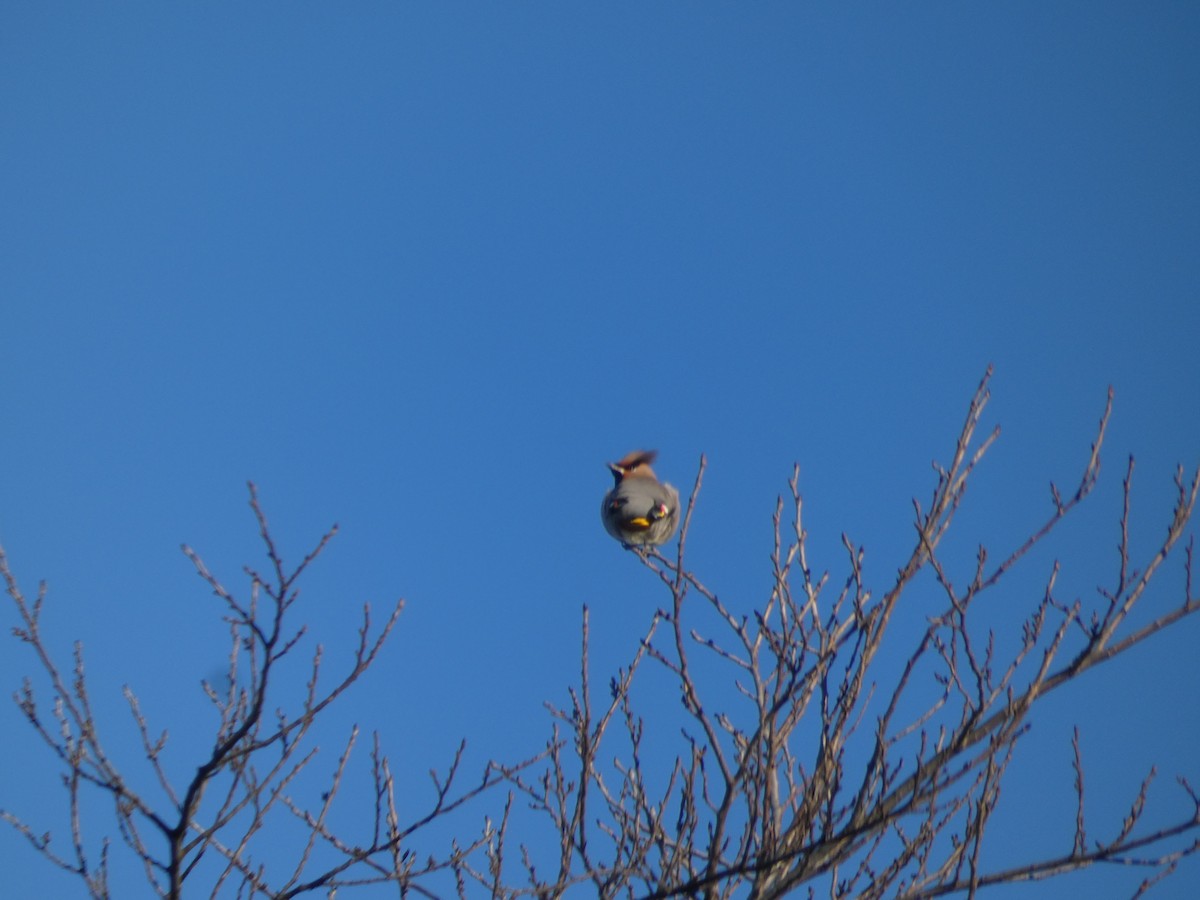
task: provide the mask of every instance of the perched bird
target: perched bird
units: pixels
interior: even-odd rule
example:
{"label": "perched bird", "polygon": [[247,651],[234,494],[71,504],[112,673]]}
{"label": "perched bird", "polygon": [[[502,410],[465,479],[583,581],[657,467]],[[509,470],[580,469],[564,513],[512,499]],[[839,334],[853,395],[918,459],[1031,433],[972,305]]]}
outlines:
{"label": "perched bird", "polygon": [[601,511],[602,521],[607,532],[627,547],[633,545],[660,545],[669,540],[675,531],[679,520],[679,496],[677,490],[669,484],[659,482],[649,464],[656,459],[657,451],[632,451],[617,462],[608,464],[616,483],[604,498]]}

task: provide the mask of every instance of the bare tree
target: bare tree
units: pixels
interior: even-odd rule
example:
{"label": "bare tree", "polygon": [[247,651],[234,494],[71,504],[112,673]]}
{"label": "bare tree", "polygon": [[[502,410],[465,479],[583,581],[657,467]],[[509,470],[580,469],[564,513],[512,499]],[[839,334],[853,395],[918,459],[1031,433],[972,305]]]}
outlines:
{"label": "bare tree", "polygon": [[[932,897],[975,893],[992,885],[1053,877],[1109,861],[1146,869],[1139,895],[1200,849],[1200,795],[1179,778],[1189,814],[1164,825],[1144,827],[1151,772],[1103,841],[1085,815],[1084,765],[1078,732],[1073,743],[1075,824],[1060,853],[1002,870],[986,869],[981,851],[1009,768],[1037,701],[1200,610],[1191,579],[1194,537],[1183,546],[1183,598],[1132,623],[1131,614],[1187,530],[1200,488],[1200,473],[1175,473],[1177,496],[1162,543],[1139,565],[1130,544],[1131,458],[1124,478],[1116,577],[1094,608],[1059,599],[1056,562],[1009,653],[980,622],[980,611],[1014,569],[1093,491],[1112,402],[1111,391],[1078,486],[1066,495],[1051,485],[1052,510],[1027,538],[998,558],[982,547],[961,574],[940,549],[979,463],[1000,433],[976,434],[988,397],[989,370],[976,392],[948,463],[937,467],[932,497],[915,505],[914,546],[892,582],[878,595],[866,583],[863,548],[844,536],[845,574],[838,580],[810,569],[798,469],[775,510],[771,589],[755,611],[730,609],[684,560],[705,470],[702,457],[673,555],[633,549],[667,597],[601,700],[591,686],[588,610],[583,611],[581,680],[564,707],[550,706],[554,727],[542,753],[515,765],[488,764],[479,779],[459,788],[462,750],[439,779],[426,815],[401,823],[392,771],[376,740],[370,757],[375,799],[363,816],[370,837],[356,842],[334,832],[328,816],[358,733],[351,734],[321,802],[306,807],[291,796],[296,777],[313,758],[310,731],[317,716],[368,670],[395,624],[401,604],[375,633],[365,609],[354,664],[332,687],[319,688],[320,648],[313,655],[301,709],[267,718],[267,699],[304,633],[289,625],[297,580],[330,539],[332,531],[291,571],[281,561],[252,487],[251,501],[271,567],[265,576],[249,569],[249,598],[228,592],[189,548],[184,550],[223,605],[231,636],[227,689],[205,688],[221,719],[212,745],[187,785],[174,790],[160,762],[166,736],[153,737],[133,695],[127,694],[148,762],[170,802],[157,810],[131,788],[97,736],[79,648],[70,679],[49,656],[38,627],[45,589],[28,602],[0,554],[0,566],[22,622],[15,635],[31,646],[49,683],[52,712],[44,713],[28,680],[16,699],[27,719],[62,764],[72,831],[65,852],[8,811],[3,814],[45,858],[83,878],[92,897],[107,897],[108,844],[88,848],[80,818],[80,792],[89,787],[111,796],[120,838],[141,863],[159,895],[179,898],[186,880],[201,892],[284,897],[383,882],[423,895],[559,896],[574,887],[606,897],[780,897],[801,889],[837,897]],[[418,860],[412,840],[426,825],[490,803],[494,815],[438,853]],[[302,824],[293,869],[270,879],[254,848],[279,814]],[[684,728],[655,728],[664,711],[639,707],[634,688],[652,677],[668,679],[678,694]],[[902,599],[931,586],[942,600],[908,647],[893,626]]]}
{"label": "bare tree", "polygon": [[[1194,538],[1184,548],[1184,598],[1135,629],[1122,627],[1186,529],[1195,508],[1200,475],[1176,471],[1177,498],[1162,544],[1140,568],[1131,560],[1129,511],[1134,461],[1125,473],[1116,583],[1100,591],[1103,603],[1092,611],[1056,597],[1057,563],[1025,622],[1015,654],[1000,659],[993,634],[976,626],[974,612],[1002,581],[1095,487],[1112,400],[1111,392],[1079,484],[1068,496],[1051,484],[1052,508],[1046,520],[998,562],[980,545],[971,571],[955,577],[938,553],[980,461],[999,435],[998,428],[980,439],[977,430],[988,396],[989,368],[972,401],[948,465],[935,465],[937,480],[927,505],[915,502],[915,544],[892,584],[879,597],[864,583],[863,549],[843,535],[847,573],[838,583],[809,569],[798,468],[790,481],[790,503],[779,500],[774,516],[773,585],[761,608],[742,615],[728,608],[684,562],[687,537],[706,466],[702,457],[673,559],[654,551],[638,553],[670,597],[602,702],[591,691],[587,661],[588,613],[584,609],[582,681],[565,708],[551,708],[558,725],[540,778],[515,774],[513,783],[547,819],[558,842],[558,869],[543,879],[526,864],[535,892],[552,897],[562,886],[587,877],[603,896],[779,898],[803,886],[836,897],[936,897],[1004,883],[1052,877],[1107,861],[1146,867],[1144,890],[1200,848],[1200,796],[1180,778],[1191,813],[1166,827],[1139,831],[1152,773],[1146,779],[1112,838],[1090,841],[1085,827],[1083,773],[1078,734],[1075,741],[1076,830],[1061,854],[998,872],[983,869],[980,852],[1005,774],[1037,701],[1200,609],[1191,581]],[[647,770],[647,719],[632,699],[633,684],[648,664],[657,664],[675,680],[688,724],[667,777]],[[900,675],[881,684],[873,676],[898,605],[922,572],[931,572],[945,605],[905,654]],[[701,683],[716,668],[723,668],[723,704],[732,679],[740,702],[724,710],[707,697]],[[709,635],[686,623],[698,620],[697,603],[717,628]]]}
{"label": "bare tree", "polygon": [[[216,734],[189,781],[179,788],[172,784],[162,763],[168,734],[153,734],[131,689],[124,692],[142,739],[144,759],[169,802],[158,807],[136,789],[104,746],[92,707],[81,644],[75,646],[73,670],[69,677],[50,656],[39,626],[46,585],[31,602],[23,595],[1,549],[0,570],[21,621],[13,634],[31,647],[50,686],[50,712],[39,706],[31,680],[27,678],[16,700],[25,717],[63,767],[70,822],[69,846],[62,850],[11,811],[0,812],[44,858],[81,878],[92,898],[110,898],[108,837],[96,848],[88,845],[81,816],[81,792],[90,787],[111,798],[119,838],[140,862],[150,885],[160,897],[181,898],[186,883],[217,897],[226,889],[238,896],[289,897],[347,886],[392,882],[419,895],[437,896],[423,884],[434,874],[451,872],[487,843],[487,833],[453,845],[443,856],[419,858],[406,847],[413,835],[498,785],[516,771],[488,765],[478,782],[459,788],[462,745],[443,777],[433,773],[434,797],[424,814],[405,823],[398,812],[393,773],[376,735],[372,749],[373,806],[363,814],[367,840],[355,840],[333,833],[326,823],[359,735],[357,727],[349,735],[331,781],[314,808],[295,801],[289,789],[319,752],[309,735],[318,717],[365,673],[377,657],[402,612],[403,600],[397,603],[382,626],[373,630],[370,607],[365,605],[352,665],[328,687],[321,683],[323,648],[318,644],[306,669],[290,668],[307,629],[291,625],[291,613],[298,596],[297,581],[337,532],[335,525],[292,570],[284,566],[252,483],[249,496],[269,564],[266,575],[248,567],[249,595],[242,599],[226,588],[189,546],[182,549],[224,608],[230,635],[228,665],[222,689],[205,682],[204,691],[218,714]],[[281,814],[304,824],[291,870],[272,878],[255,856],[256,839],[268,842]],[[278,681],[307,678],[299,710],[270,709]],[[326,865],[314,865],[318,849]],[[215,857],[218,865],[200,866]]]}

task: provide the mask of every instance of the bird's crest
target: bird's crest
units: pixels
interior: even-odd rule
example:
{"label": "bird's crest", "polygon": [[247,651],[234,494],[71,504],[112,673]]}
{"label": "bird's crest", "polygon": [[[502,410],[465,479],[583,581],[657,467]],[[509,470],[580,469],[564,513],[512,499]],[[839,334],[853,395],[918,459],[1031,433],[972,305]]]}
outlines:
{"label": "bird's crest", "polygon": [[657,458],[657,450],[636,450],[627,454],[615,463],[610,463],[609,466],[618,482],[624,477],[632,475],[655,478],[654,474],[649,465]]}

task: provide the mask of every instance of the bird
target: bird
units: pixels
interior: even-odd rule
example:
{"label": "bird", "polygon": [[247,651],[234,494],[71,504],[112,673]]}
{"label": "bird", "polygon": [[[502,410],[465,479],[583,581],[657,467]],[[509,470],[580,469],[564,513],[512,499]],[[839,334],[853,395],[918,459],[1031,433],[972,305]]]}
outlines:
{"label": "bird", "polygon": [[657,457],[657,451],[634,450],[608,466],[614,477],[615,485],[604,497],[601,510],[601,518],[606,531],[626,547],[660,545],[668,541],[675,532],[679,519],[679,493],[672,485],[658,481],[650,465]]}

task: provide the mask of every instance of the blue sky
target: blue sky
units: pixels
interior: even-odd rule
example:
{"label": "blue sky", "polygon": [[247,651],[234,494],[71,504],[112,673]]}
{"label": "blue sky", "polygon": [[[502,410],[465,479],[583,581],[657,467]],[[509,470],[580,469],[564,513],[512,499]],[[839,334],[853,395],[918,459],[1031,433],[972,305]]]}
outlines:
{"label": "blue sky", "polygon": [[[773,505],[798,461],[816,569],[841,572],[840,532],[868,547],[868,574],[881,589],[910,545],[911,498],[932,490],[931,459],[948,457],[972,391],[989,362],[997,367],[987,422],[1005,429],[964,508],[959,547],[1015,542],[1049,511],[1047,482],[1077,479],[1110,383],[1117,393],[1101,489],[1007,601],[1027,613],[1051,557],[1062,554],[1068,589],[1088,601],[1113,572],[1122,460],[1136,455],[1135,548],[1148,552],[1168,521],[1173,467],[1200,457],[1200,8],[1190,3],[864,4],[368,4],[51,6],[18,0],[0,9],[0,367],[5,427],[0,452],[0,538],[27,590],[49,582],[45,628],[63,658],[82,639],[97,702],[117,741],[128,739],[119,685],[130,683],[153,722],[176,735],[179,772],[193,765],[208,720],[197,682],[219,671],[225,651],[218,608],[177,548],[190,543],[229,585],[260,555],[244,482],[254,479],[285,553],[296,559],[335,520],[342,532],[305,587],[303,615],[333,657],[349,654],[358,606],[409,602],[389,651],[332,720],[331,749],[352,721],[378,730],[415,790],[465,736],[475,763],[536,751],[549,731],[543,700],[562,702],[577,677],[579,606],[590,604],[597,676],[623,666],[662,594],[656,581],[604,534],[597,515],[609,461],[640,445],[661,449],[660,476],[687,487],[703,452],[710,463],[690,543],[693,567],[745,611],[764,601]],[[1190,622],[1047,705],[1018,760],[996,858],[1020,854],[1031,811],[1069,781],[1070,725],[1080,722],[1100,786],[1112,786],[1111,832],[1149,764],[1159,763],[1164,811],[1176,773],[1198,779],[1197,622]],[[54,771],[13,707],[1,707],[0,803],[65,836]],[[15,896],[70,895],[75,885],[0,831],[0,856]],[[14,641],[0,657],[0,685],[14,690],[33,662]],[[1200,884],[1194,861],[1156,896],[1190,897]],[[1127,897],[1140,875],[1108,871],[1091,884]],[[1070,846],[1070,792],[1047,840]],[[1150,602],[1177,602],[1177,566]]]}

